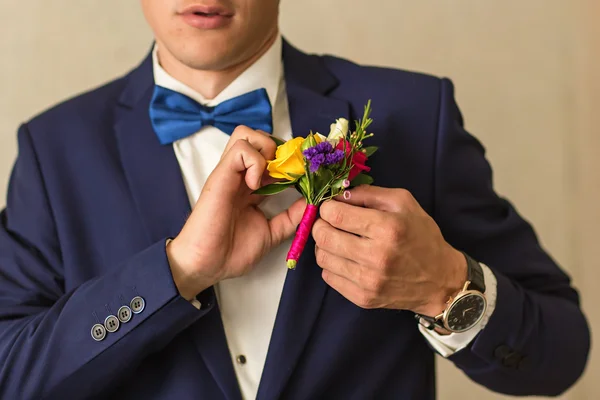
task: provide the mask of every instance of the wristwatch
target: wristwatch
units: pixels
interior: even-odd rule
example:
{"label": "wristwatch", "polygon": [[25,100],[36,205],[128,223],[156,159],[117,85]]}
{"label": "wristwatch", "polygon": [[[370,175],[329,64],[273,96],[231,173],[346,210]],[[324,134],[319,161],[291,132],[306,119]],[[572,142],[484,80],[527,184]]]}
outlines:
{"label": "wristwatch", "polygon": [[467,261],[467,280],[464,285],[462,290],[454,297],[449,299],[444,312],[434,317],[425,316],[417,314],[415,317],[421,325],[431,330],[438,328],[453,333],[458,333],[467,331],[479,323],[485,314],[487,307],[487,301],[485,295],[485,285],[483,271],[479,263],[464,253],[463,253]]}

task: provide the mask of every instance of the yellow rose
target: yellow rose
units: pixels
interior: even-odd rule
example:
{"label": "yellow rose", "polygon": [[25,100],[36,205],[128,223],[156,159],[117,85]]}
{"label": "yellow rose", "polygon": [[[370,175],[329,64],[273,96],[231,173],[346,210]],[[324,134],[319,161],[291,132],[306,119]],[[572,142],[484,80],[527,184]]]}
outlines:
{"label": "yellow rose", "polygon": [[298,175],[303,175],[305,172],[305,163],[301,148],[304,138],[300,137],[297,137],[279,146],[276,151],[275,160],[269,162],[267,168],[271,177],[278,179],[284,179],[292,181],[296,179],[289,174]]}

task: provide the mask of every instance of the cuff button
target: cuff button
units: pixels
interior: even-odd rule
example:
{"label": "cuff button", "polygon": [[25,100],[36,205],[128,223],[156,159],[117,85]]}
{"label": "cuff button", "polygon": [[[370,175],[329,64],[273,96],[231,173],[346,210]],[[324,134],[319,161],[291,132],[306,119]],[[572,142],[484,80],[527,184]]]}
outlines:
{"label": "cuff button", "polygon": [[113,333],[117,331],[119,329],[120,323],[119,319],[115,316],[114,315],[110,315],[105,319],[104,326],[107,332]]}
{"label": "cuff button", "polygon": [[496,348],[494,352],[494,355],[497,359],[502,360],[513,352],[511,348],[509,346],[505,345],[501,345]]}
{"label": "cuff button", "polygon": [[521,355],[516,353],[511,353],[503,359],[502,363],[505,367],[515,369],[517,369],[522,359]]}
{"label": "cuff button", "polygon": [[105,327],[101,324],[96,324],[92,327],[91,331],[91,335],[94,340],[99,342],[103,340],[106,336],[106,331]]}
{"label": "cuff button", "polygon": [[141,296],[137,296],[132,299],[130,303],[130,307],[132,311],[134,314],[138,314],[142,312],[144,310],[145,306],[145,301]]}
{"label": "cuff button", "polygon": [[520,361],[518,367],[518,369],[522,371],[526,371],[530,369],[531,366],[531,362],[529,357],[524,356]]}
{"label": "cuff button", "polygon": [[125,323],[129,322],[131,320],[132,316],[132,311],[129,306],[123,305],[125,306],[120,307],[117,313],[118,318],[120,322]]}

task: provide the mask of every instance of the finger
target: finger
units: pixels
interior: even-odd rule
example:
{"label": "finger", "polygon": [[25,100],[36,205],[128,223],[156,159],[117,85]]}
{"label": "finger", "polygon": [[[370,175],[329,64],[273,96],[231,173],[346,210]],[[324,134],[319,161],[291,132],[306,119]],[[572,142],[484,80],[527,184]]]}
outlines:
{"label": "finger", "polygon": [[271,184],[281,180],[279,180],[270,176],[268,170],[265,170],[263,174],[262,180],[262,184],[263,186]]}
{"label": "finger", "polygon": [[362,269],[361,265],[353,261],[331,253],[316,246],[315,249],[315,255],[317,263],[321,268],[335,274],[343,277],[351,281],[355,284],[359,286],[359,280],[360,270]]}
{"label": "finger", "polygon": [[[252,194],[252,190],[247,189],[242,197],[248,197],[248,203],[246,204],[257,206],[263,202],[268,196],[262,195]],[[266,169],[265,170],[261,178],[261,187],[271,184],[277,181],[276,179],[271,177]]]}
{"label": "finger", "polygon": [[270,135],[262,131],[252,129],[245,126],[238,126],[234,131],[223,153],[223,157],[234,145],[238,140],[247,140],[265,159],[270,160],[274,159],[277,146],[275,142],[271,139]]}
{"label": "finger", "polygon": [[386,188],[369,185],[361,185],[349,191],[350,195],[340,196],[336,200],[353,205],[390,212],[400,212],[406,209],[413,209],[416,201],[410,192],[404,189],[396,189]]}
{"label": "finger", "polygon": [[372,238],[379,237],[380,228],[384,223],[386,219],[386,215],[380,211],[356,206],[333,200],[323,203],[320,209],[320,217],[334,227],[344,231],[365,237]]}
{"label": "finger", "polygon": [[291,207],[272,218],[269,223],[271,234],[271,240],[272,246],[277,246],[290,237],[296,232],[296,229],[302,218],[306,205],[306,201],[303,199],[298,199]]}
{"label": "finger", "polygon": [[267,162],[261,153],[259,153],[255,147],[251,145],[245,140],[240,140],[238,146],[234,145],[231,149],[235,151],[236,147],[240,148],[239,152],[232,154],[232,161],[230,165],[231,171],[241,173],[245,172],[245,181],[248,188],[255,190],[260,188],[263,174],[267,166]]}
{"label": "finger", "polygon": [[323,280],[332,288],[335,290],[348,300],[361,308],[374,308],[374,302],[367,294],[351,281],[341,276],[335,274],[327,270],[323,270],[322,275]]}
{"label": "finger", "polygon": [[369,251],[368,244],[369,239],[362,238],[335,228],[322,219],[318,219],[314,224],[312,232],[316,245],[322,249],[339,256],[359,262],[366,260]]}
{"label": "finger", "polygon": [[267,163],[264,157],[246,140],[238,140],[224,156],[208,179],[202,192],[215,191],[230,198],[239,192],[240,186],[244,179],[249,189],[255,190],[260,187],[261,179],[266,167]]}

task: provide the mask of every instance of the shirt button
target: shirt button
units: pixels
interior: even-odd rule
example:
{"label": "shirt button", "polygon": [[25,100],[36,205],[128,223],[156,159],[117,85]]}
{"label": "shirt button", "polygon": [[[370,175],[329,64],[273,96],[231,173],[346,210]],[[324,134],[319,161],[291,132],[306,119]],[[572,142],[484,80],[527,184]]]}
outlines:
{"label": "shirt button", "polygon": [[138,314],[142,312],[144,310],[145,306],[145,301],[141,296],[137,296],[132,299],[130,303],[130,307],[132,311],[134,314]]}
{"label": "shirt button", "polygon": [[97,341],[102,341],[106,336],[106,330],[104,326],[100,324],[96,324],[92,327],[91,332],[91,334],[94,340]]}
{"label": "shirt button", "polygon": [[246,364],[247,361],[245,356],[243,355],[238,355],[236,358],[237,363],[242,365]]}

